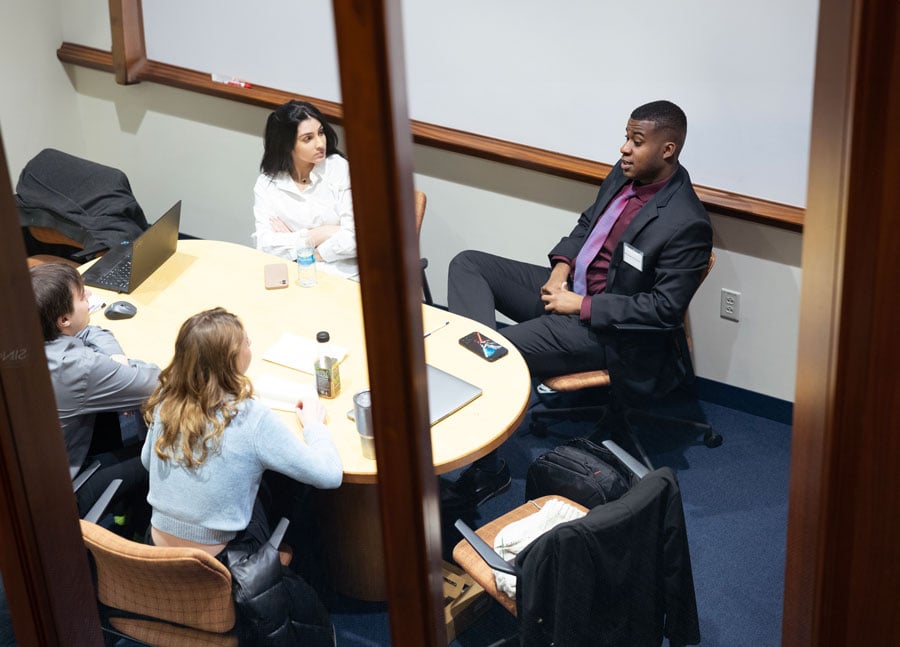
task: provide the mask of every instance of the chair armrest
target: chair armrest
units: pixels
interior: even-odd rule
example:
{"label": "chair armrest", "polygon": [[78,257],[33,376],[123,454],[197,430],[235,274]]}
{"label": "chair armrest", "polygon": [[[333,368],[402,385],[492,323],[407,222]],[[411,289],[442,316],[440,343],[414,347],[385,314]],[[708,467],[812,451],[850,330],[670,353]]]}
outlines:
{"label": "chair armrest", "polygon": [[511,564],[500,557],[489,544],[488,544],[480,537],[462,520],[458,519],[455,523],[456,528],[477,553],[492,569],[512,575],[517,575],[515,567]]}
{"label": "chair armrest", "polygon": [[122,483],[122,479],[113,479],[103,493],[97,500],[84,517],[84,520],[96,524],[103,517],[114,495]]}
{"label": "chair armrest", "polygon": [[644,477],[649,471],[646,466],[641,463],[615,442],[612,440],[604,440],[601,444],[612,452],[616,457],[622,463],[640,479]]}
{"label": "chair armrest", "polygon": [[290,522],[286,517],[282,517],[269,539],[268,542],[271,546],[277,550],[281,544]]}
{"label": "chair armrest", "polygon": [[426,305],[434,305],[432,294],[430,289],[425,271],[428,266],[428,258],[420,258],[423,294],[423,300]]}
{"label": "chair armrest", "polygon": [[613,323],[610,327],[619,332],[643,332],[666,333],[676,331],[684,327],[682,323],[670,326],[658,326],[643,324]]}
{"label": "chair armrest", "polygon": [[73,492],[77,492],[84,484],[101,466],[100,461],[95,461],[80,472],[72,482]]}

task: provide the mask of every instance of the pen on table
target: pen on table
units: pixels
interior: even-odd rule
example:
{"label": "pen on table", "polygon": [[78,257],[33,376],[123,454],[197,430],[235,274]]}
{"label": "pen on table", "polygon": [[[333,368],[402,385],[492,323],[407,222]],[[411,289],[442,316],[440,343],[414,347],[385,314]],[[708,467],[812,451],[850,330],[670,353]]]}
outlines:
{"label": "pen on table", "polygon": [[424,333],[423,339],[428,337],[435,332],[450,324],[450,321],[446,321]]}
{"label": "pen on table", "polygon": [[92,297],[89,301],[89,314],[92,314],[106,307],[106,302],[100,299]]}
{"label": "pen on table", "polygon": [[212,74],[210,79],[214,82],[221,83],[232,86],[244,88],[250,88],[252,87],[250,83],[236,78],[223,75]]}

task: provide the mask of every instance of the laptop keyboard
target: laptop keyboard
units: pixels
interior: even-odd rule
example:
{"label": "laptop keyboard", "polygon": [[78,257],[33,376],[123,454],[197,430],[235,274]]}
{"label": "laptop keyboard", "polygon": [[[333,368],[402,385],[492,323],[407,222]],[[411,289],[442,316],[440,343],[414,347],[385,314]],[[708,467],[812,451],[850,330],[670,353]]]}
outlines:
{"label": "laptop keyboard", "polygon": [[111,287],[121,291],[127,291],[129,284],[132,264],[131,257],[124,258],[102,275],[98,280],[103,283]]}

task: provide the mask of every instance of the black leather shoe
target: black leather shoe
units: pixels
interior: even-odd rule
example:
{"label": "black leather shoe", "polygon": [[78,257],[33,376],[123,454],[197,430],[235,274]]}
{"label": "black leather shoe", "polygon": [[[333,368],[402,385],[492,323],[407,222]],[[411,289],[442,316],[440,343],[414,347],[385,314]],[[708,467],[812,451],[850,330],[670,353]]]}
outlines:
{"label": "black leather shoe", "polygon": [[487,470],[476,466],[472,466],[463,471],[459,478],[451,487],[445,502],[459,505],[463,502],[468,502],[476,506],[481,505],[492,497],[506,491],[510,487],[511,477],[509,469],[505,461],[500,459],[498,470],[494,471]]}

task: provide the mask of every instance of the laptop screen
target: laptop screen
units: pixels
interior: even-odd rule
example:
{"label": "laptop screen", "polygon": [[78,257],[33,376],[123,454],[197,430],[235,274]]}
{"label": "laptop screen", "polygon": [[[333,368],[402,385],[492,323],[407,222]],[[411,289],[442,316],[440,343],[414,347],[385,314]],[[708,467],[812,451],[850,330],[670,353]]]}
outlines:
{"label": "laptop screen", "polygon": [[180,221],[181,201],[178,201],[133,243],[132,258],[132,270],[129,291],[134,289],[144,281],[176,251]]}

